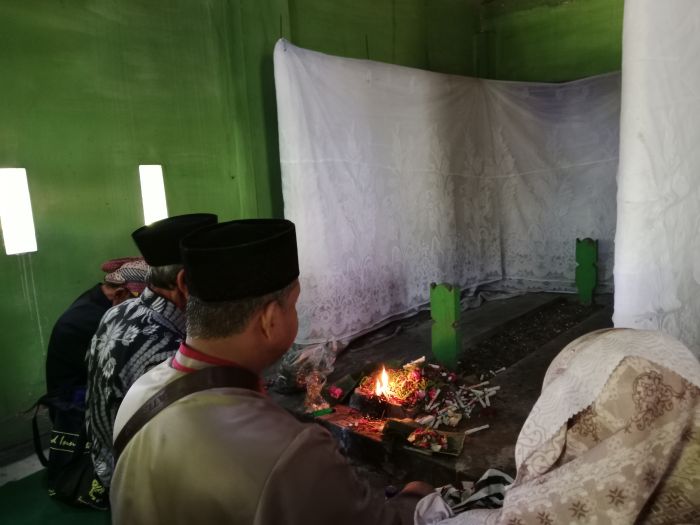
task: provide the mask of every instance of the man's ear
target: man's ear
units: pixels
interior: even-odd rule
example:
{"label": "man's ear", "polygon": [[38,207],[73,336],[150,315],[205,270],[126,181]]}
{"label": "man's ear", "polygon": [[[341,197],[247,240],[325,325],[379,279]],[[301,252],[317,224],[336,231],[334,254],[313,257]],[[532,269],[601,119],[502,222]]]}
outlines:
{"label": "man's ear", "polygon": [[188,288],[185,277],[185,272],[182,268],[178,273],[176,277],[176,285],[179,291],[184,295],[185,299],[189,297],[189,293]]}
{"label": "man's ear", "polygon": [[278,305],[276,301],[271,301],[263,307],[260,316],[260,328],[264,337],[267,339],[271,339],[274,335],[274,331],[276,326],[276,316]]}

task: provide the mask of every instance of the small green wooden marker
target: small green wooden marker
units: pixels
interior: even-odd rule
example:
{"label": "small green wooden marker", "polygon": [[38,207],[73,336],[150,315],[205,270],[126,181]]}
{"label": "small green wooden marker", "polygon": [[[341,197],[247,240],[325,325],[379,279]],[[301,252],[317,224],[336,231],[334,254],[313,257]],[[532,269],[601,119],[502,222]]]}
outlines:
{"label": "small green wooden marker", "polygon": [[455,369],[458,357],[461,351],[461,338],[457,327],[460,313],[460,289],[449,284],[439,284],[431,283],[430,287],[431,317],[433,321],[432,328],[432,351],[434,356],[440,364],[450,369]]}
{"label": "small green wooden marker", "polygon": [[581,304],[590,305],[593,299],[593,293],[597,283],[597,267],[598,247],[597,240],[589,238],[583,239],[576,239],[576,261],[577,265],[576,269],[575,278]]}

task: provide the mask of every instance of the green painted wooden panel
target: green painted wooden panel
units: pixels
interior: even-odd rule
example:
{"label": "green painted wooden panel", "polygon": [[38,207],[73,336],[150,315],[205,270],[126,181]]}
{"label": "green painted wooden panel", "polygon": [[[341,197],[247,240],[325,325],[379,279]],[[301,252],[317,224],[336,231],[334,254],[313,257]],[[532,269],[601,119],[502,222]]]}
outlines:
{"label": "green painted wooden panel", "polygon": [[461,351],[461,339],[458,327],[460,312],[460,289],[450,284],[445,283],[439,284],[431,283],[430,288],[430,300],[432,325],[431,330],[431,343],[433,355],[438,362],[449,369],[456,369],[457,361]]}
{"label": "green painted wooden panel", "polygon": [[597,277],[598,241],[590,238],[576,239],[576,247],[575,252],[576,260],[575,279],[580,301],[582,304],[589,305],[593,302],[593,294],[597,284]]}

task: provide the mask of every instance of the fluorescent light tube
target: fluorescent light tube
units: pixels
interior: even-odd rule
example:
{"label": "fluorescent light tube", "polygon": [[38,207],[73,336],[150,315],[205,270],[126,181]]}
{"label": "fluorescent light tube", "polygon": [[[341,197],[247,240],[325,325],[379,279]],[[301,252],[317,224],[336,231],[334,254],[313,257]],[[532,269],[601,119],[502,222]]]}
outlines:
{"label": "fluorescent light tube", "polygon": [[37,251],[37,247],[33,217],[26,172],[24,168],[1,168],[0,173],[0,224],[6,253],[10,255]]}
{"label": "fluorescent light tube", "polygon": [[145,225],[148,225],[154,222],[168,217],[167,205],[166,200],[162,169],[161,165],[140,165],[139,168],[142,199]]}

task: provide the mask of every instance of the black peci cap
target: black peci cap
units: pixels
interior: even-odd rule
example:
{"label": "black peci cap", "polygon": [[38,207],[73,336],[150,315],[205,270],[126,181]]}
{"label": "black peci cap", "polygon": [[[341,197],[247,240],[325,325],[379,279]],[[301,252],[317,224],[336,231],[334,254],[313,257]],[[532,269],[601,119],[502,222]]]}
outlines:
{"label": "black peci cap", "polygon": [[280,219],[247,219],[227,222],[203,228],[184,238],[181,243],[182,256],[189,293],[205,302],[230,301],[261,296],[282,289],[297,279],[299,272],[295,228],[291,221]]}
{"label": "black peci cap", "polygon": [[182,263],[179,247],[180,240],[185,236],[205,226],[216,224],[218,219],[216,215],[207,213],[197,213],[170,217],[140,228],[133,232],[132,237],[143,257],[150,266],[162,266]]}

